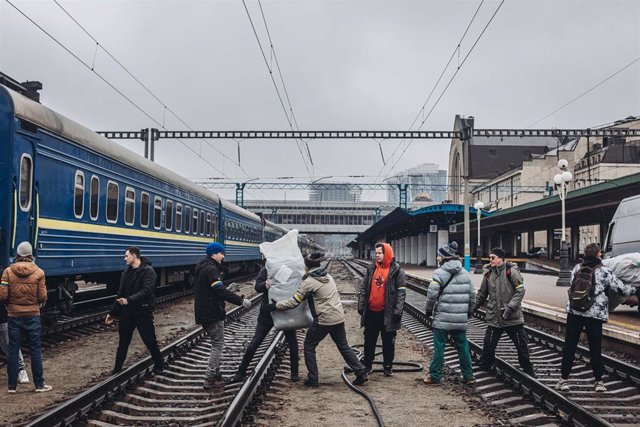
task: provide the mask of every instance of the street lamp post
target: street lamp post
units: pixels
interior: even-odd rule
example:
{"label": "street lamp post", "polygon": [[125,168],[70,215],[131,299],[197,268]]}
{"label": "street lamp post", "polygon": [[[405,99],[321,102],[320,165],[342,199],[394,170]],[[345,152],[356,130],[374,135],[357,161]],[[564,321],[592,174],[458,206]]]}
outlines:
{"label": "street lamp post", "polygon": [[482,255],[481,237],[480,230],[480,226],[482,210],[485,206],[482,201],[479,201],[474,204],[474,208],[476,209],[477,223],[477,247],[476,254],[477,258],[474,271],[475,274],[480,274],[483,272]]}
{"label": "street lamp post", "polygon": [[558,186],[561,203],[562,229],[560,253],[560,270],[556,284],[558,286],[570,286],[570,279],[571,273],[568,268],[569,258],[566,236],[565,209],[565,201],[568,187],[568,183],[573,179],[572,173],[567,170],[568,164],[567,160],[561,159],[558,163],[558,167],[561,171],[561,173],[554,175],[554,183]]}

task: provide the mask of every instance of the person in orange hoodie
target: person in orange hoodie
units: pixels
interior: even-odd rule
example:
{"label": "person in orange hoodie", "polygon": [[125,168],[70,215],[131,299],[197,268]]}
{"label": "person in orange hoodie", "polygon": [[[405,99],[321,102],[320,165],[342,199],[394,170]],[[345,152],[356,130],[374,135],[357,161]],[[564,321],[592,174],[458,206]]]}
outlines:
{"label": "person in orange hoodie", "polygon": [[363,362],[366,368],[371,372],[375,353],[378,336],[382,334],[383,360],[383,368],[384,376],[393,376],[392,370],[395,351],[395,339],[397,331],[401,326],[401,319],[406,293],[406,281],[404,272],[394,258],[393,250],[389,244],[380,242],[375,245],[375,262],[368,268],[358,295],[358,312],[361,316],[361,327],[364,327],[364,353]]}

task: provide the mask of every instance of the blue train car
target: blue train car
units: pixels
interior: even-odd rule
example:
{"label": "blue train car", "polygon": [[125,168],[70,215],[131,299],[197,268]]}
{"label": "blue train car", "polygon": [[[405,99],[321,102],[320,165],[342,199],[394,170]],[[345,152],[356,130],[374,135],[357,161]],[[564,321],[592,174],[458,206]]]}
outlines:
{"label": "blue train car", "polygon": [[72,301],[76,292],[103,287],[113,295],[120,271],[124,268],[123,254],[127,246],[138,246],[159,272],[159,286],[187,282],[192,267],[203,255],[206,244],[213,240],[223,241],[230,247],[225,262],[230,266],[258,261],[260,257],[257,247],[262,236],[261,221],[256,215],[220,199],[216,194],[196,185],[165,168],[131,152],[44,106],[0,85],[0,200],[2,212],[0,216],[0,264],[4,267],[10,263],[20,242],[28,241],[33,244],[37,262],[46,272],[51,301]]}

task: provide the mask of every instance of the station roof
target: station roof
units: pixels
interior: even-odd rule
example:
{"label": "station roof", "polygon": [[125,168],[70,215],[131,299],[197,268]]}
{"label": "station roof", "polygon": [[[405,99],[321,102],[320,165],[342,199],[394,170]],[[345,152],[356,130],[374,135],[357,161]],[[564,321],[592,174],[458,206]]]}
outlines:
{"label": "station roof", "polygon": [[[380,236],[386,234],[388,238],[396,236],[399,237],[428,232],[428,225],[435,225],[441,229],[457,223],[463,220],[464,214],[464,205],[458,204],[437,204],[410,211],[398,207],[359,235],[355,240],[355,242],[373,241]],[[470,207],[470,216],[476,217],[476,208]],[[490,214],[482,210],[482,216],[485,217]]]}

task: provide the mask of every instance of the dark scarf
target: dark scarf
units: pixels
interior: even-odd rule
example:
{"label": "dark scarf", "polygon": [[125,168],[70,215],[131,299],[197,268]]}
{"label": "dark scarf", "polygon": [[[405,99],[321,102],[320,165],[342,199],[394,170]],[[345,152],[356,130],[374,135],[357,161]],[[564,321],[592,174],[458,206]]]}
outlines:
{"label": "dark scarf", "polygon": [[582,262],[582,266],[586,267],[590,267],[593,268],[601,265],[602,263],[601,259],[597,257],[587,257],[585,256]]}

